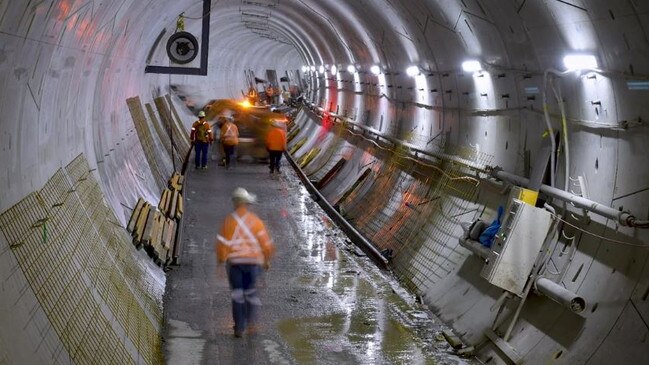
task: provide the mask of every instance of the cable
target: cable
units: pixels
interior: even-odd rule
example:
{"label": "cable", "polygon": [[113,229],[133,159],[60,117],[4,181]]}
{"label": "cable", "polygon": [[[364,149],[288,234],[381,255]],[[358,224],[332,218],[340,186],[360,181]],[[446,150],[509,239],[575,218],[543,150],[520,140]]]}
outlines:
{"label": "cable", "polygon": [[647,221],[633,220],[632,223],[631,227],[640,228],[649,228],[649,221]]}
{"label": "cable", "polygon": [[408,156],[404,156],[403,158],[417,163],[424,166],[432,168],[438,171],[447,178],[452,181],[461,180],[463,180],[475,182],[475,186],[478,186],[481,182],[477,179],[472,177],[466,176],[453,177],[440,168],[434,165],[428,164]]}
{"label": "cable", "polygon": [[549,112],[549,107],[547,97],[548,79],[548,75],[551,73],[562,77],[564,73],[563,73],[554,69],[548,69],[544,71],[543,92],[543,107],[544,117],[549,135],[550,135],[551,145],[552,151],[551,151],[550,182],[550,187],[555,187],[555,175],[556,153],[557,146],[553,128],[551,122]]}
{"label": "cable", "polygon": [[[401,156],[405,159],[410,160],[421,165],[435,169],[450,180],[453,181],[461,180],[474,182],[476,187],[480,184],[479,180],[475,178],[467,176],[454,177],[450,175],[440,168],[434,165],[425,163],[419,160],[412,158],[408,156]],[[388,151],[395,152],[391,149],[380,146],[377,142],[368,138],[361,134],[355,133],[348,129],[346,131],[353,135],[358,136],[382,149]]]}
{"label": "cable", "polygon": [[355,133],[348,129],[345,129],[347,132],[355,136],[361,137],[362,138],[369,142],[373,143],[375,145],[379,148],[388,151],[392,151],[391,149],[383,147],[373,140],[370,139],[361,134]]}
{"label": "cable", "polygon": [[642,248],[649,249],[649,245],[643,244],[639,244],[623,241],[613,239],[609,238],[590,232],[579,227],[573,224],[572,224],[556,215],[555,214],[555,218],[556,218],[565,224],[582,232],[609,242],[619,244]]}
{"label": "cable", "polygon": [[562,140],[564,145],[565,161],[565,165],[564,190],[569,190],[570,168],[570,160],[569,139],[568,128],[565,109],[565,105],[560,91],[555,86],[552,80],[550,80],[550,84],[559,105],[561,115],[561,119],[563,132]]}

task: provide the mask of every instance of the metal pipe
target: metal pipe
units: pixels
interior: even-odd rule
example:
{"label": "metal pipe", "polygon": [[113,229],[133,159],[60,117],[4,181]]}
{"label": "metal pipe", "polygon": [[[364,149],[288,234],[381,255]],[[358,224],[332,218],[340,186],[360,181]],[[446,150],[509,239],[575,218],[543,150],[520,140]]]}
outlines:
{"label": "metal pipe", "polygon": [[[560,189],[545,185],[541,185],[539,191],[549,196],[563,201],[570,202],[576,206],[610,219],[614,220],[622,225],[632,227],[638,226],[636,217],[627,211],[622,211],[593,201]],[[498,168],[491,168],[491,175],[496,178],[505,181],[524,187],[528,187],[530,183],[529,179],[510,173],[504,171]]]}
{"label": "metal pipe", "polygon": [[339,212],[335,210],[322,194],[318,191],[301,169],[289,153],[285,152],[284,154],[289,162],[292,166],[309,192],[315,196],[314,198],[327,213],[351,239],[359,247],[367,254],[383,269],[388,268],[388,260],[379,252],[377,248],[364,238],[362,234],[355,229]]}
{"label": "metal pipe", "polygon": [[[347,118],[342,117],[334,113],[328,113],[332,118],[333,116],[336,123],[341,123],[335,120],[337,119],[344,120],[350,126],[362,129],[364,131],[391,143],[397,145],[406,147],[416,155],[417,154],[427,156],[432,158],[456,162],[469,168],[477,172],[486,172],[486,166],[478,163],[461,158],[457,156],[431,151],[423,150],[412,144],[407,142],[384,134],[370,127],[354,122]],[[315,107],[321,112],[325,112],[325,109],[319,107]],[[314,114],[319,117],[315,112]]]}
{"label": "metal pipe", "polygon": [[568,290],[562,286],[544,277],[538,277],[535,282],[535,290],[539,293],[544,295],[575,313],[581,313],[585,308],[586,304],[584,299],[576,294]]}
{"label": "metal pipe", "polygon": [[479,242],[469,239],[465,239],[459,238],[459,244],[463,247],[467,249],[478,256],[483,259],[487,259],[490,253],[490,249],[484,246]]}
{"label": "metal pipe", "polygon": [[[593,212],[607,218],[612,219],[624,226],[640,228],[649,228],[649,221],[643,221],[639,220],[628,211],[620,211],[616,209],[554,187],[546,185],[541,185],[540,191],[547,195],[560,200],[573,203],[577,207]],[[501,180],[525,187],[529,187],[529,179],[506,172],[497,167],[483,166],[461,158],[441,153],[419,150],[415,146],[394,138],[378,133],[371,128],[351,122],[347,120],[348,123],[363,130],[386,140],[396,145],[402,145],[409,148],[413,152],[415,152],[415,158],[419,154],[435,158],[457,162],[478,172],[490,172],[491,175]],[[340,117],[332,113],[328,113],[338,118]],[[324,109],[317,107],[319,111]]]}

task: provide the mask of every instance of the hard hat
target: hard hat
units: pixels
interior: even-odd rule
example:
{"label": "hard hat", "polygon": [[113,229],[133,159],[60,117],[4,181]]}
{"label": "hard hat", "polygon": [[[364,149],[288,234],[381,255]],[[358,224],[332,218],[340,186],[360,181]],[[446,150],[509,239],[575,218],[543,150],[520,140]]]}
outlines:
{"label": "hard hat", "polygon": [[246,189],[239,187],[234,190],[232,195],[232,199],[236,201],[241,201],[245,203],[252,204],[256,203],[256,196],[253,194],[249,193]]}
{"label": "hard hat", "polygon": [[206,115],[204,111],[200,111],[198,114],[199,119],[200,118],[204,118]]}

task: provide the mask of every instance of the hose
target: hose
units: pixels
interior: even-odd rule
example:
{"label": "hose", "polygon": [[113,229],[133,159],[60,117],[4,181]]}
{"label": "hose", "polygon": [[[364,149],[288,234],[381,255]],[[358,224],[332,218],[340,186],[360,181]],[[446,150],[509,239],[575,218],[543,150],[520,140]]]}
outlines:
{"label": "hose", "polygon": [[[556,140],[554,134],[554,130],[552,127],[549,114],[547,97],[548,81],[549,73],[559,77],[562,77],[577,70],[560,71],[550,68],[545,70],[544,74],[543,93],[543,105],[545,121],[550,135],[552,145],[550,177],[551,187],[555,187]],[[567,120],[564,103],[560,93],[552,85],[552,88],[557,99],[561,113],[563,132],[563,138],[566,157],[565,156],[566,164],[566,181],[564,190],[568,191],[569,185],[569,170],[570,166],[569,159],[569,148],[568,135]],[[597,69],[583,69],[578,72],[586,71],[604,74],[604,71]]]}
{"label": "hose", "polygon": [[560,90],[557,89],[551,81],[550,81],[553,91],[558,102],[561,115],[562,126],[563,130],[563,140],[565,156],[565,171],[564,186],[564,190],[568,191],[569,187],[570,169],[570,158],[569,139],[567,122],[565,110],[565,106]]}
{"label": "hose", "polygon": [[638,220],[634,218],[636,217],[629,217],[629,219],[627,219],[628,226],[632,227],[641,228],[649,228],[649,220]]}
{"label": "hose", "polygon": [[550,138],[551,144],[551,151],[550,182],[550,186],[555,188],[555,182],[556,146],[556,141],[553,128],[550,119],[548,107],[547,94],[546,90],[547,88],[547,84],[548,74],[551,70],[546,70],[544,74],[543,104],[544,117]]}

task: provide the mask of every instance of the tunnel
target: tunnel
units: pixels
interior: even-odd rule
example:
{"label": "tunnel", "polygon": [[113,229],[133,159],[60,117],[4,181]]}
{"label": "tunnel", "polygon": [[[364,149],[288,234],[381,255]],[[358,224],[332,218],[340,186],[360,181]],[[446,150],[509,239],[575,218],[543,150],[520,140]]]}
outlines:
{"label": "tunnel", "polygon": [[[649,1],[637,0],[0,0],[0,364],[411,364],[649,364],[649,145],[642,141],[649,136]],[[265,85],[274,85],[283,95],[271,103],[288,117],[288,144],[280,177],[270,177],[264,164],[242,158],[230,171],[219,165],[214,151],[207,170],[194,169],[189,131],[199,111],[213,112],[224,99],[239,104],[251,87],[263,94]],[[260,197],[254,208],[266,223],[277,247],[277,257],[259,285],[264,308],[258,335],[233,338],[229,289],[223,265],[217,265],[214,249],[219,224],[231,209],[230,194],[239,185]],[[489,244],[481,238],[492,229]]]}

